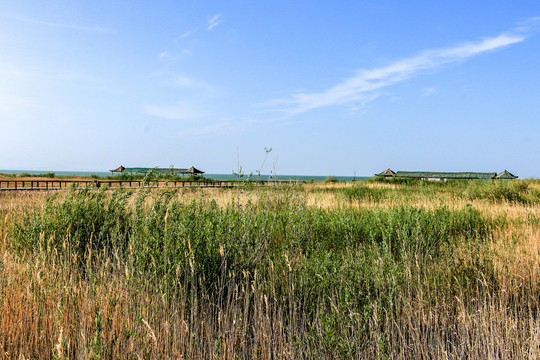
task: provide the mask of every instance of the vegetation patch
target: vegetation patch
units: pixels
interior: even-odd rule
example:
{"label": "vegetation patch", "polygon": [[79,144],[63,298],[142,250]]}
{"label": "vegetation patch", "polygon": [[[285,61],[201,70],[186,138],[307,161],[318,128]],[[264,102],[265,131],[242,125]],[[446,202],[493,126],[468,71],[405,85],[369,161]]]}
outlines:
{"label": "vegetation patch", "polygon": [[[457,208],[440,203],[431,210],[405,205],[371,208],[340,207],[324,209],[306,206],[306,195],[320,190],[291,187],[264,189],[245,188],[234,190],[258,195],[244,201],[236,199],[221,207],[204,192],[188,201],[177,190],[70,190],[66,195],[50,196],[31,211],[20,214],[6,230],[6,253],[30,267],[19,278],[9,277],[8,267],[2,264],[0,299],[16,298],[15,288],[29,293],[15,302],[0,301],[4,313],[14,313],[14,303],[35,305],[34,316],[42,322],[26,322],[35,334],[44,323],[53,331],[47,340],[35,338],[24,354],[39,357],[96,355],[109,358],[131,351],[142,357],[207,357],[304,358],[414,358],[423,353],[435,358],[441,351],[456,357],[479,350],[467,335],[473,330],[486,339],[495,336],[516,355],[538,350],[524,340],[531,337],[530,329],[538,328],[538,269],[530,271],[520,288],[507,287],[501,264],[505,264],[492,247],[494,237],[517,226],[528,229],[538,223],[534,213],[516,223],[482,214],[472,206]],[[347,199],[376,201],[414,197],[431,201],[441,194],[470,198],[473,194],[496,205],[503,201],[522,206],[523,201],[498,194],[508,186],[533,204],[530,187],[511,185],[480,185],[473,183],[418,183],[391,188],[373,187],[360,183],[334,191]],[[0,332],[0,345],[4,352],[16,353],[23,346],[9,340],[18,333],[11,320],[23,315],[4,317]],[[517,322],[524,325],[502,334],[504,325]],[[489,329],[480,327],[494,317],[503,328],[493,323]],[[494,346],[486,340],[483,346]]]}

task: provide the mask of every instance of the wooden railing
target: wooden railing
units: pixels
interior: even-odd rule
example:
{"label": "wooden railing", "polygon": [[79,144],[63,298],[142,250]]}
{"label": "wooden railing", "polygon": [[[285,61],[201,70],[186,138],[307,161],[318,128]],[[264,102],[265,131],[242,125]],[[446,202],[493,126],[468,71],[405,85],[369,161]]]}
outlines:
{"label": "wooden railing", "polygon": [[268,186],[282,184],[298,183],[298,181],[290,180],[264,181],[242,181],[220,180],[192,181],[176,181],[156,180],[144,183],[142,180],[124,181],[126,180],[26,180],[2,179],[0,182],[0,190],[61,190],[73,188],[77,189],[90,188],[100,188],[106,186],[109,188],[155,188],[178,187],[230,188],[241,186]]}

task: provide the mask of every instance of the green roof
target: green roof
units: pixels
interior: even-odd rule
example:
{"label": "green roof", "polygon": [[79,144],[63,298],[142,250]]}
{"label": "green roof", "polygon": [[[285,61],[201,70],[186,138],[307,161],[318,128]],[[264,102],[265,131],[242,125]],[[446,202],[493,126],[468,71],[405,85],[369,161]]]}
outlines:
{"label": "green roof", "polygon": [[155,173],[162,174],[178,174],[182,173],[186,171],[186,169],[174,168],[150,168],[135,167],[131,168],[125,168],[124,171],[129,173],[140,174],[145,174],[151,171],[154,171]]}
{"label": "green roof", "polygon": [[425,179],[469,179],[473,180],[476,179],[480,180],[503,179],[514,179],[519,178],[506,170],[498,174],[494,172],[442,172],[420,171],[399,171],[395,172],[388,168],[375,176],[390,177],[412,178]]}
{"label": "green roof", "polygon": [[395,172],[394,172],[389,168],[385,170],[378,174],[375,174],[375,176],[391,177],[395,175]]}
{"label": "green roof", "polygon": [[493,173],[475,172],[440,172],[418,171],[397,171],[395,176],[405,178],[421,178],[444,179],[474,179],[485,180],[494,179],[497,175],[494,171]]}
{"label": "green roof", "polygon": [[126,172],[132,174],[146,174],[152,171],[157,174],[203,174],[204,172],[192,166],[192,167],[188,169],[184,168],[172,168],[174,167],[166,168],[159,168],[131,167],[127,168],[122,166],[118,166],[120,167],[109,171],[114,172],[122,172],[120,173]]}
{"label": "green roof", "polygon": [[118,167],[118,168],[111,170],[108,171],[113,172],[123,172],[126,168],[121,165],[121,166]]}
{"label": "green roof", "polygon": [[506,170],[505,170],[499,174],[497,174],[495,178],[498,179],[515,179],[519,177],[517,176],[516,176]]}
{"label": "green roof", "polygon": [[193,166],[188,169],[183,171],[183,173],[196,174],[203,174],[204,172],[198,169]]}

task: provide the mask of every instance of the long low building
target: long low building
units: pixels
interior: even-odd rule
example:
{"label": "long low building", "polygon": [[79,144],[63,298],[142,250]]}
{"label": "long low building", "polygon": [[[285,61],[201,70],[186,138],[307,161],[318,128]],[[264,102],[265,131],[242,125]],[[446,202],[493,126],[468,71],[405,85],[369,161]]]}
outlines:
{"label": "long low building", "polygon": [[495,172],[441,172],[419,171],[399,171],[395,172],[390,169],[388,169],[374,175],[381,177],[388,178],[405,178],[429,180],[503,180],[510,180],[518,178],[518,176],[516,176],[506,170],[498,174]]}
{"label": "long low building", "polygon": [[146,174],[152,171],[157,174],[178,175],[190,174],[191,175],[199,174],[203,174],[204,172],[192,166],[188,169],[184,168],[172,168],[174,167],[166,168],[160,168],[156,167],[154,168],[132,167],[127,168],[121,165],[117,168],[109,171],[112,173],[117,173],[140,174]]}

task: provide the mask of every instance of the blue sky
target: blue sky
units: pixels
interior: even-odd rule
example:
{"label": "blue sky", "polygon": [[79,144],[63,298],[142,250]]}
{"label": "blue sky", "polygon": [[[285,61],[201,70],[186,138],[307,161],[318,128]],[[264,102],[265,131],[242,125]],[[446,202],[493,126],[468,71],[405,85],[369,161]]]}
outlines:
{"label": "blue sky", "polygon": [[208,1],[2,1],[0,8],[0,169],[73,170],[105,171],[120,166],[197,167],[210,173],[230,173],[241,165],[246,173],[258,171],[265,158],[265,148],[272,148],[261,172],[266,173],[309,175],[371,175],[389,167],[394,170],[499,171],[506,169],[522,177],[540,177],[540,2],[536,1],[269,1],[252,0]]}

